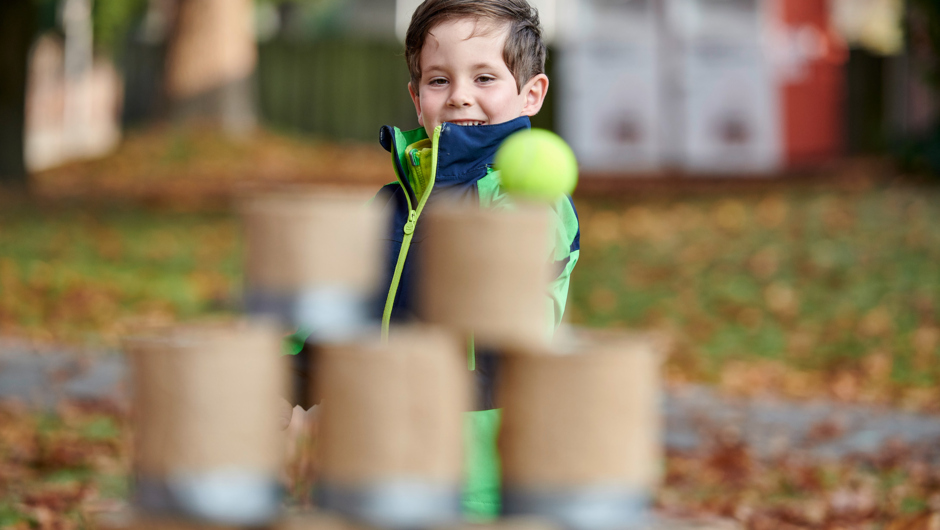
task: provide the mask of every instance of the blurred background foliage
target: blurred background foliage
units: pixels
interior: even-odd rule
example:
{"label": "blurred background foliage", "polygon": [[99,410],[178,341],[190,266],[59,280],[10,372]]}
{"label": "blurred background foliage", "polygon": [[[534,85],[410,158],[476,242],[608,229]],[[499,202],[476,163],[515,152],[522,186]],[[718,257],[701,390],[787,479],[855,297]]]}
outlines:
{"label": "blurred background foliage", "polygon": [[[113,57],[117,56],[125,43],[130,32],[142,21],[148,5],[148,0],[95,0],[92,4],[92,18],[94,45],[97,52]],[[38,10],[38,29],[40,33],[47,31],[61,31],[61,11],[62,3],[58,0],[33,0]]]}

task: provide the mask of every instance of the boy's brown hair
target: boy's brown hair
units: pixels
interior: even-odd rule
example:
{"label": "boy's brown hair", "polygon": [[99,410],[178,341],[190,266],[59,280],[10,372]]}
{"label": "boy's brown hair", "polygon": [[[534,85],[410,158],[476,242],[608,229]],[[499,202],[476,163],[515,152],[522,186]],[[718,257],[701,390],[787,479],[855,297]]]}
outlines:
{"label": "boy's brown hair", "polygon": [[526,0],[425,0],[414,13],[406,35],[405,52],[413,89],[418,92],[421,75],[420,55],[430,30],[442,22],[462,18],[470,18],[508,25],[508,35],[503,52],[503,59],[515,79],[518,91],[531,78],[544,72],[547,51],[542,36],[538,13]]}

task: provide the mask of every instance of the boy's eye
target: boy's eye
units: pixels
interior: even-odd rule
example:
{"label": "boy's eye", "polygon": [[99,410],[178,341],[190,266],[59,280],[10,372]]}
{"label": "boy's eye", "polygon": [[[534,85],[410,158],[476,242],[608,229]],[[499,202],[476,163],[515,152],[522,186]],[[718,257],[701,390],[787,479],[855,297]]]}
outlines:
{"label": "boy's eye", "polygon": [[497,79],[493,76],[489,75],[482,75],[477,78],[478,83],[479,82],[484,83],[489,83],[494,81]]}
{"label": "boy's eye", "polygon": [[432,86],[439,86],[446,85],[448,81],[444,78],[432,78],[432,79],[428,81],[428,84]]}

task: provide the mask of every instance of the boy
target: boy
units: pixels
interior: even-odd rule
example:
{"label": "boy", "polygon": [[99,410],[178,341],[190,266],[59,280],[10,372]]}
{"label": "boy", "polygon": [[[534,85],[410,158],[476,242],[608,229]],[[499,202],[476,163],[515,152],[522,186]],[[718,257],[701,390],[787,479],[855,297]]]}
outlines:
{"label": "boy", "polygon": [[[408,257],[422,241],[422,229],[419,219],[427,203],[443,196],[475,201],[485,208],[510,206],[507,197],[500,190],[498,173],[492,170],[493,157],[501,142],[512,133],[530,127],[529,118],[541,109],[550,83],[544,72],[546,52],[536,11],[524,0],[426,0],[415,10],[406,37],[406,58],[411,77],[408,89],[416,109],[420,129],[404,131],[388,126],[381,129],[380,142],[391,154],[398,180],[382,188],[375,200],[387,209],[392,219],[385,284],[389,286],[381,323],[386,334],[391,321],[409,318],[414,303],[413,288],[420,276]],[[467,465],[463,504],[466,515],[479,519],[490,518],[499,514],[499,463],[495,447],[500,415],[492,400],[494,357],[477,351],[470,360],[479,386],[478,410],[467,413],[465,432]],[[557,217],[554,258],[558,273],[548,294],[555,326],[560,323],[567,295],[568,281],[579,254],[579,230],[576,212],[569,197],[562,197],[552,206]]]}

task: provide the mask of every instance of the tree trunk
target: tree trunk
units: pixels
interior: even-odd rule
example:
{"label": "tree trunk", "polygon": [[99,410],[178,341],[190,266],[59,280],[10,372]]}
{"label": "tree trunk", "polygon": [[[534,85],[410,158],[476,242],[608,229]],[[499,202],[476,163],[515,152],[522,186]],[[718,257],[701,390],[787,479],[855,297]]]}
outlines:
{"label": "tree trunk", "polygon": [[64,132],[67,145],[79,146],[84,144],[84,139],[92,120],[90,116],[92,104],[88,84],[85,80],[91,74],[93,63],[93,47],[92,0],[64,0],[63,21],[65,38],[64,47],[64,61],[66,85],[64,116]]}
{"label": "tree trunk", "polygon": [[253,28],[253,0],[179,0],[175,27],[168,44],[166,72],[166,91],[172,117],[178,119],[196,118],[216,123],[230,133],[238,135],[251,132],[256,122],[253,82],[253,73],[257,59]]}
{"label": "tree trunk", "polygon": [[24,154],[24,141],[27,65],[29,49],[35,34],[36,24],[35,8],[31,0],[1,0],[0,5],[0,185],[25,188],[27,177]]}

